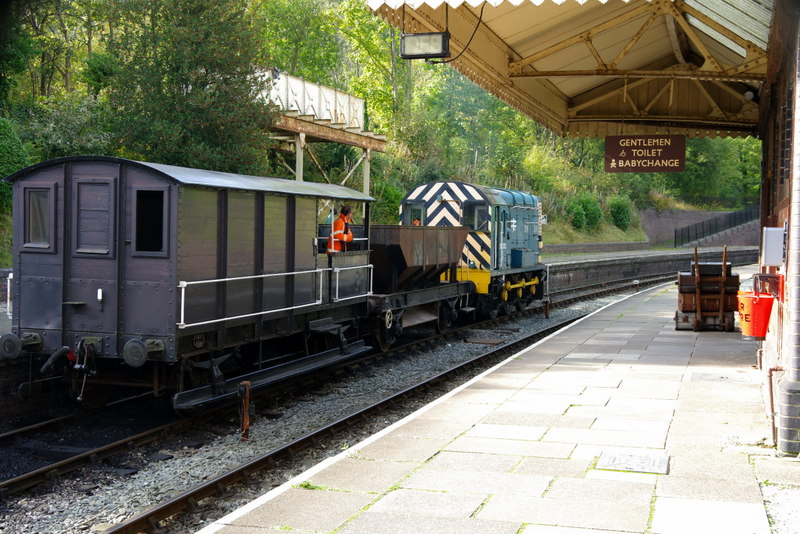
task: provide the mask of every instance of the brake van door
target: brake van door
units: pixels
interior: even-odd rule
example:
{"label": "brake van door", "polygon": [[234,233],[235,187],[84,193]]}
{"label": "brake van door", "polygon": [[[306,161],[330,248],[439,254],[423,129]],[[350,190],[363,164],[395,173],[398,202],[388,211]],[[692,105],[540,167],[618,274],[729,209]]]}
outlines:
{"label": "brake van door", "polygon": [[69,208],[65,210],[64,293],[64,343],[74,347],[78,340],[87,336],[98,338],[94,348],[101,353],[114,349],[117,327],[118,263],[117,238],[117,225],[118,165],[95,165],[82,170],[77,164],[73,170],[65,200]]}

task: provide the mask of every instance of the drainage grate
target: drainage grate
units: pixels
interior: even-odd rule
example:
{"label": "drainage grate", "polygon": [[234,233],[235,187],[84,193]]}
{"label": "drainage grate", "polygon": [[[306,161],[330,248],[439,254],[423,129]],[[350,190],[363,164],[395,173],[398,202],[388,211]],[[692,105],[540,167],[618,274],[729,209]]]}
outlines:
{"label": "drainage grate", "polygon": [[669,457],[660,457],[602,452],[595,469],[661,474],[667,474],[669,463]]}

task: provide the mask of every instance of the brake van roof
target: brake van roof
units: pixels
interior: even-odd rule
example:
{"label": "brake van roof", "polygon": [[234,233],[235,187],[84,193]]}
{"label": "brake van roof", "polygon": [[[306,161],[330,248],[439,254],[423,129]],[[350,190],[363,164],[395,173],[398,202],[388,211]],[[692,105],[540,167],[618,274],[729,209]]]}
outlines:
{"label": "brake van roof", "polygon": [[262,177],[183,167],[104,156],[74,156],[50,160],[25,168],[7,177],[7,181],[16,181],[47,167],[75,163],[114,163],[136,167],[145,168],[180,184],[215,188],[254,191],[290,195],[308,196],[341,200],[366,201],[375,201],[373,197],[353,189],[333,184],[300,181],[271,177]]}

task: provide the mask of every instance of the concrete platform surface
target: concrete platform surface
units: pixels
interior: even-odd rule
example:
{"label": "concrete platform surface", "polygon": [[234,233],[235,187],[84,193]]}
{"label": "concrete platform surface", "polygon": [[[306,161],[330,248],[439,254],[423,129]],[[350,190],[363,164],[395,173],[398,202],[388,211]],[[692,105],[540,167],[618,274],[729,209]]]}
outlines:
{"label": "concrete platform surface", "polygon": [[770,534],[770,526],[758,481],[777,480],[782,470],[770,447],[771,433],[762,398],[759,370],[754,369],[757,343],[743,340],[740,333],[676,331],[673,319],[678,299],[676,286],[668,285],[629,296],[534,345],[412,415],[201,530],[201,534],[252,534],[272,532],[359,534],[391,533],[570,534],[646,533],[651,534]]}

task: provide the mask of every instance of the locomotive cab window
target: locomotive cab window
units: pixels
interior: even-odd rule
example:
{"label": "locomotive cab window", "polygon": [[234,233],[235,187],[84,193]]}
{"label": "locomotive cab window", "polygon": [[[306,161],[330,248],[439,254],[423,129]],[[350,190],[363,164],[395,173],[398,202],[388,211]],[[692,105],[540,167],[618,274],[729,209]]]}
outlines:
{"label": "locomotive cab window", "polygon": [[31,188],[25,190],[25,206],[24,247],[35,249],[51,249],[51,244],[52,229],[53,219],[51,198],[52,192],[50,189],[37,189]]}
{"label": "locomotive cab window", "polygon": [[407,225],[420,226],[424,224],[424,204],[418,203],[409,204],[406,212],[406,219],[403,223]]}
{"label": "locomotive cab window", "polygon": [[135,253],[139,255],[166,256],[166,197],[165,190],[135,190],[135,218],[134,229]]}
{"label": "locomotive cab window", "polygon": [[464,207],[464,225],[475,231],[482,231],[486,232],[490,231],[489,224],[489,215],[488,206],[484,204],[470,203]]}

